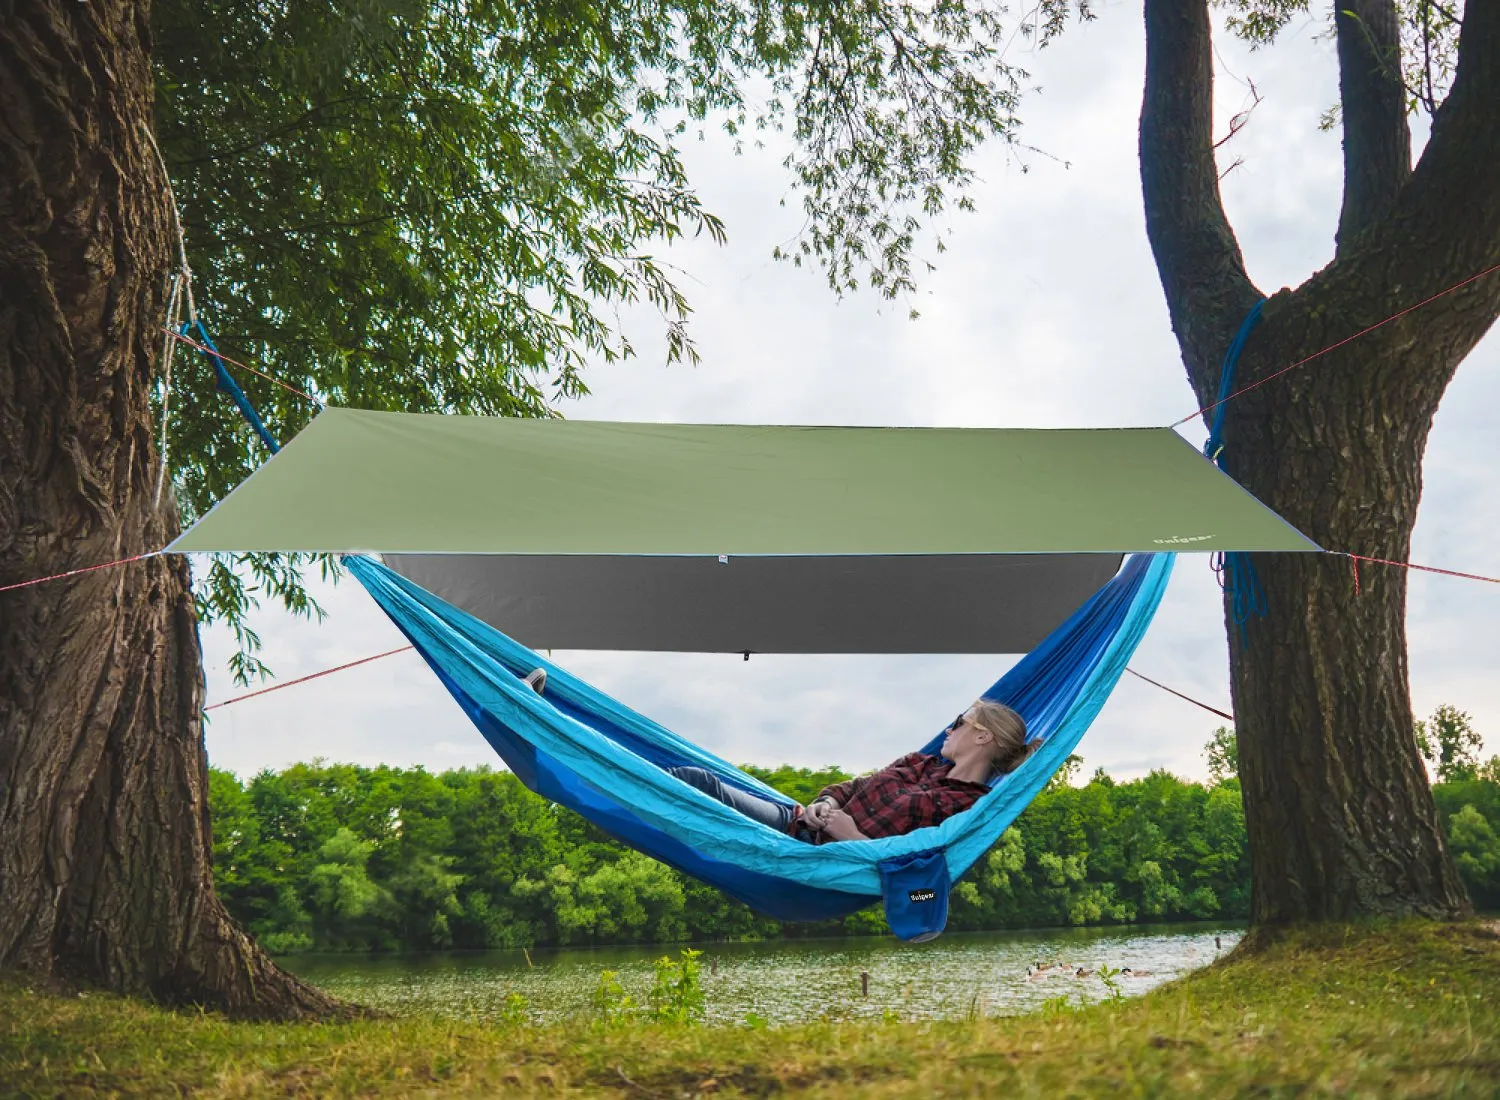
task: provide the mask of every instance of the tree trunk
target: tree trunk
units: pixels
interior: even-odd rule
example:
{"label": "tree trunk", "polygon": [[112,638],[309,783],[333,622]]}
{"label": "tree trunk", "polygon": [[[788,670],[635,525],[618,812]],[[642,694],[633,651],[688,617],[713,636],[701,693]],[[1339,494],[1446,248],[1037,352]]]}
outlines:
{"label": "tree trunk", "polygon": [[[229,918],[213,891],[201,713],[203,685],[188,571],[183,559],[155,558],[0,595],[0,966],[254,1016],[293,1017],[339,1010],[333,999],[279,969]],[[172,249],[165,183],[150,142],[152,90],[147,5],[126,0],[9,0],[0,7],[0,289],[0,585],[154,550],[174,536],[177,521],[168,491],[157,507],[151,393],[160,348],[165,278]]]}
{"label": "tree trunk", "polygon": [[[1456,918],[1470,909],[1445,845],[1415,742],[1407,678],[1404,570],[1375,565],[1362,571],[1357,595],[1350,559],[1328,555],[1253,555],[1270,614],[1229,629],[1232,682],[1252,873],[1252,923],[1263,928],[1299,921],[1414,915]],[[1493,265],[1500,257],[1500,73],[1500,4],[1469,4],[1457,79],[1414,173],[1400,161],[1406,125],[1371,66],[1368,43],[1346,42],[1340,56],[1362,67],[1344,79],[1346,191],[1337,259],[1301,287],[1272,298],[1239,366],[1235,388],[1251,385]],[[1228,402],[1223,437],[1227,470],[1249,490],[1326,549],[1405,561],[1421,492],[1421,461],[1433,415],[1452,374],[1500,313],[1500,273],[1494,273]],[[1206,0],[1147,0],[1147,81],[1140,152],[1148,231],[1190,382],[1203,405],[1213,402],[1222,356],[1249,307],[1262,296],[1249,280],[1220,199],[1212,145],[1210,19]],[[1366,16],[1395,19],[1388,0],[1360,0]]]}
{"label": "tree trunk", "polygon": [[[1451,918],[1469,911],[1465,894],[1448,853],[1413,733],[1405,638],[1406,572],[1374,565],[1360,571],[1357,588],[1351,559],[1327,555],[1252,555],[1267,598],[1268,615],[1228,629],[1232,682],[1252,872],[1252,923],[1263,926],[1310,920],[1339,920],[1371,915]],[[1352,349],[1302,378],[1248,393],[1225,427],[1227,467],[1236,479],[1321,545],[1394,561],[1406,561],[1421,488],[1421,459],[1436,402],[1403,386],[1398,362],[1379,363],[1389,350]],[[1307,304],[1288,294],[1268,304],[1268,317],[1255,336],[1257,364],[1289,363],[1348,334],[1341,326],[1312,320]],[[1334,301],[1331,316],[1345,316]]]}

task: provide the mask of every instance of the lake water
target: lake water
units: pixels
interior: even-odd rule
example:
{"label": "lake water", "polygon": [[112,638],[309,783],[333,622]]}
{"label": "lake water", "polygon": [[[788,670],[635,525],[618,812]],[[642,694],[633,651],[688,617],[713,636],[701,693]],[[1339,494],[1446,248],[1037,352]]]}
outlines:
{"label": "lake water", "polygon": [[[1197,924],[950,934],[923,945],[904,945],[890,937],[876,937],[699,945],[708,1020],[723,1024],[741,1023],[752,1015],[777,1024],[812,1018],[878,1017],[889,1011],[908,1019],[1020,1014],[1041,1008],[1047,1000],[1064,997],[1075,1003],[1103,999],[1110,991],[1096,973],[1101,966],[1149,973],[1114,978],[1124,995],[1134,995],[1205,965],[1237,944],[1243,929],[1237,925]],[[533,1019],[545,1022],[586,1014],[603,970],[617,971],[619,983],[641,1004],[652,984],[654,959],[678,954],[680,946],[655,946],[387,956],[309,955],[287,959],[284,964],[337,996],[397,1013],[430,1012],[477,1020],[500,1015],[510,994],[521,994]],[[869,974],[869,995],[862,995],[861,974]],[[1027,975],[1036,963],[1050,964],[1038,974]]]}

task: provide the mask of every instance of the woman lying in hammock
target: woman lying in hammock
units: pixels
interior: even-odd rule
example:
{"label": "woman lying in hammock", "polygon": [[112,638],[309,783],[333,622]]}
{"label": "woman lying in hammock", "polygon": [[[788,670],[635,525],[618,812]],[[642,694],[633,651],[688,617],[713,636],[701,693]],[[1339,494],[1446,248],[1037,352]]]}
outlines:
{"label": "woman lying in hammock", "polygon": [[1036,747],[1026,743],[1026,726],[1020,715],[1003,704],[980,698],[948,728],[939,755],[911,753],[875,773],[826,787],[806,808],[772,801],[727,785],[716,774],[694,765],[669,768],[670,773],[753,819],[814,844],[900,835],[937,823],[968,808],[989,791],[988,783],[997,775],[1013,771]]}

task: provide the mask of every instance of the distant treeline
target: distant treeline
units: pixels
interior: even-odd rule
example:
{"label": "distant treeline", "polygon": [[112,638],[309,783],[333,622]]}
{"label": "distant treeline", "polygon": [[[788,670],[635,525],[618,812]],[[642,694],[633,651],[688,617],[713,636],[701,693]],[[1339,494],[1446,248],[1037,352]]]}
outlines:
{"label": "distant treeline", "polygon": [[[246,784],[225,771],[210,772],[216,883],[231,912],[271,950],[412,950],[735,939],[876,932],[885,928],[878,906],[836,922],[784,926],[645,856],[626,850],[579,817],[530,793],[510,773],[468,768],[444,773],[312,763],[257,775]],[[949,928],[956,930],[1247,917],[1249,888],[1244,820],[1238,781],[1231,776],[1205,786],[1160,771],[1130,782],[1116,782],[1101,772],[1081,787],[1068,784],[1076,762],[1036,800],[954,891]],[[1488,777],[1441,783],[1433,788],[1461,874],[1480,908],[1500,907],[1500,784]],[[802,802],[847,773],[784,768],[754,774]]]}

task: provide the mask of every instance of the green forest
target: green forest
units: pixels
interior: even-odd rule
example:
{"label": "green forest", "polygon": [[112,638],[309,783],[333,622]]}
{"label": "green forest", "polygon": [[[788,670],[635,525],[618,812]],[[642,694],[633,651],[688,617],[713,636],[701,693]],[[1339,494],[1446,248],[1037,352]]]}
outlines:
{"label": "green forest", "polygon": [[[781,925],[656,861],[622,847],[581,818],[527,791],[511,773],[480,768],[441,772],[314,762],[258,774],[247,782],[216,768],[209,775],[216,885],[232,914],[274,952],[468,949],[882,933],[885,925],[878,905],[837,922]],[[1206,747],[1211,780],[1198,784],[1162,771],[1119,783],[1100,770],[1080,784],[1081,759],[1075,757],[954,890],[948,928],[966,930],[1248,917],[1249,867],[1233,731],[1220,728]],[[1478,764],[1479,740],[1465,714],[1445,706],[1417,728],[1419,743],[1437,778],[1434,795],[1461,875],[1477,908],[1500,909],[1500,758]],[[848,772],[783,768],[747,770],[803,803]]]}

